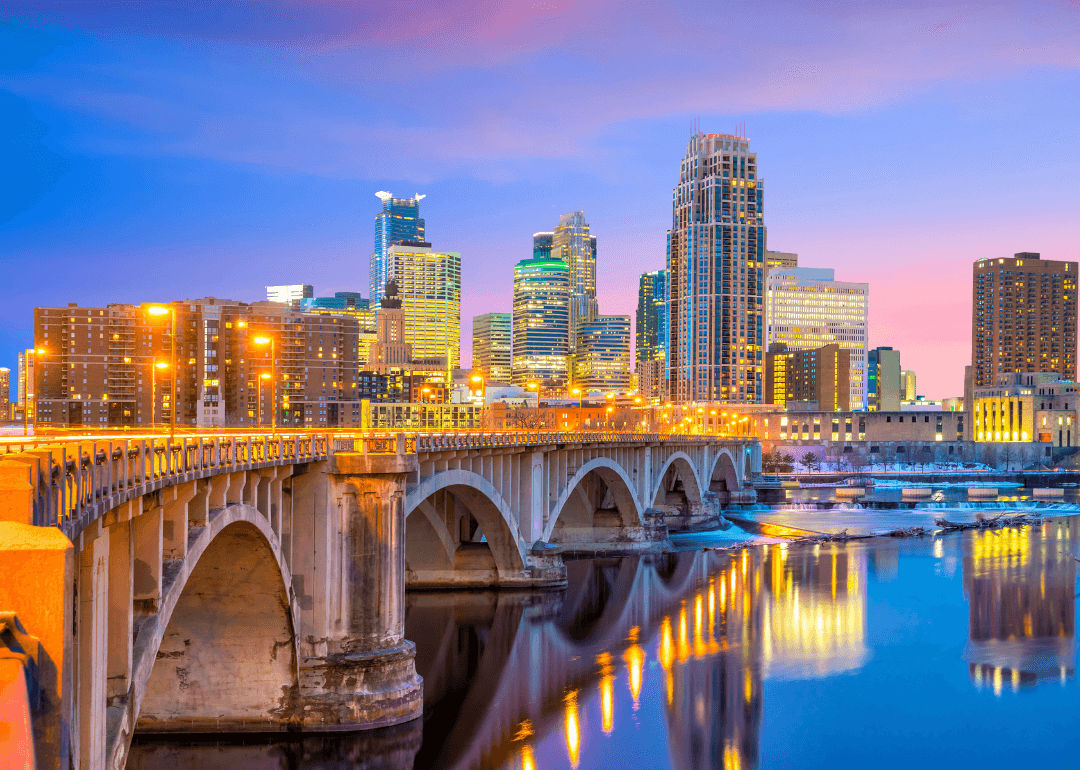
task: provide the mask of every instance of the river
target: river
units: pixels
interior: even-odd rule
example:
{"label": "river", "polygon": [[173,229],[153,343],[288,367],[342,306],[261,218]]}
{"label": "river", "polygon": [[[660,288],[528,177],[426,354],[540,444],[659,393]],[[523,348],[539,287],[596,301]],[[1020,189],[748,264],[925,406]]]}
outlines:
{"label": "river", "polygon": [[[992,508],[1037,509],[1053,516],[1036,525],[898,539],[885,537],[841,543],[795,544],[772,542],[732,545],[730,531],[710,543],[707,535],[684,541],[686,550],[660,555],[569,561],[566,591],[534,593],[408,593],[405,635],[417,644],[417,668],[425,680],[425,717],[408,725],[363,734],[265,742],[136,740],[130,767],[250,768],[349,767],[659,768],[1024,767],[1069,765],[1063,758],[1080,756],[1080,732],[1074,728],[1080,693],[1074,674],[1077,558],[1080,554],[1080,518],[1065,517],[1073,501],[1046,504],[1006,500],[969,505],[954,498],[871,512],[902,520],[947,512],[951,520]],[[847,506],[819,509],[803,501],[749,511],[751,516],[822,523],[861,513]]]}

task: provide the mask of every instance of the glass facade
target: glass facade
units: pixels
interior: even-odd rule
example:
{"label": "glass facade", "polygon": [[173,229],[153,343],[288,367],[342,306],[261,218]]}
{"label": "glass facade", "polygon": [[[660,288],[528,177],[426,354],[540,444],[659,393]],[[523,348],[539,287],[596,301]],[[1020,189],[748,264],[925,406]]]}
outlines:
{"label": "glass facade", "polygon": [[511,313],[496,313],[474,316],[472,326],[472,369],[480,371],[489,383],[510,383],[512,360],[512,336]]}
{"label": "glass facade", "polygon": [[[849,353],[850,369],[850,409],[865,409],[867,404],[868,316],[868,283],[836,282],[834,270],[815,268],[772,269],[768,277],[768,344],[783,343],[793,350],[815,349],[834,342]],[[897,388],[899,371],[897,366]]]}
{"label": "glass facade", "polygon": [[[590,235],[589,226],[580,210],[562,215],[552,235],[551,257],[562,259],[569,267],[570,293],[569,323],[572,330],[581,322],[595,317],[598,312],[596,293],[596,239]],[[534,236],[534,258],[536,254],[536,241]],[[571,338],[571,353],[575,343]]]}
{"label": "glass facade", "polygon": [[532,258],[517,263],[514,268],[513,333],[512,379],[514,384],[523,385],[534,382],[551,387],[561,387],[566,385],[569,348],[570,269],[567,263],[557,258]]}
{"label": "glass facade", "polygon": [[386,283],[390,279],[387,273],[387,255],[392,244],[402,241],[426,242],[425,221],[420,217],[419,202],[426,196],[418,194],[410,198],[395,198],[389,192],[381,191],[376,194],[382,204],[382,209],[375,217],[374,249],[370,260],[369,277],[370,282],[369,295],[372,304],[377,304],[383,295]]}
{"label": "glass facade", "polygon": [[451,368],[458,367],[460,358],[461,259],[459,253],[434,251],[428,244],[391,244],[386,255],[386,278],[397,282],[398,292],[404,317],[404,329],[405,341],[411,344],[414,359],[448,359],[447,365]]}
{"label": "glass facade", "polygon": [[598,315],[589,320],[582,321],[576,328],[576,344],[574,356],[573,384],[586,392],[596,390],[604,391],[625,390],[630,386],[631,355],[630,350],[630,317],[623,315]]}
{"label": "glass facade", "polygon": [[763,206],[763,183],[758,175],[756,155],[750,151],[748,139],[731,135],[698,133],[691,137],[673,193],[673,220],[668,235],[667,268],[670,280],[669,371],[670,397],[676,401],[715,401],[735,403],[761,403],[763,395],[764,326],[763,322],[765,229]]}
{"label": "glass facade", "polygon": [[640,275],[636,322],[635,357],[637,361],[666,361],[668,344],[668,274],[666,270],[657,270]]}

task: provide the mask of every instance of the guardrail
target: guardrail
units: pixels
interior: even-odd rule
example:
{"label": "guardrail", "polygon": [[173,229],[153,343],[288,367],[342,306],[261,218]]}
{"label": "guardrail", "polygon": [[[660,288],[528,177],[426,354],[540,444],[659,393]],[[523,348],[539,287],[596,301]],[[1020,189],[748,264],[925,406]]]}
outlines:
{"label": "guardrail", "polygon": [[72,540],[92,521],[123,502],[164,486],[206,476],[275,465],[297,464],[327,459],[336,452],[384,454],[586,443],[707,443],[719,441],[747,442],[753,439],[671,434],[594,432],[499,431],[404,434],[396,431],[342,434],[227,434],[191,437],[146,437],[118,440],[96,437],[55,437],[0,443],[0,458],[17,459],[31,464],[33,523],[39,526],[58,526]]}

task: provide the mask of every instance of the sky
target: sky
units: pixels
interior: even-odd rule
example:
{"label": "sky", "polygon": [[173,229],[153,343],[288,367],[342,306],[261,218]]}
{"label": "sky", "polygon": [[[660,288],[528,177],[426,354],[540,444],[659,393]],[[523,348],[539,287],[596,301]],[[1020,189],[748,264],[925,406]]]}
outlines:
{"label": "sky", "polygon": [[265,284],[312,283],[318,296],[367,288],[379,189],[405,197],[419,192],[431,244],[462,254],[463,358],[468,361],[471,316],[511,307],[513,263],[531,255],[531,233],[552,228],[562,212],[583,209],[597,239],[598,302],[603,313],[634,313],[638,273],[663,267],[673,185],[695,121],[707,133],[746,130],[764,181],[768,248],[799,253],[801,265],[835,268],[838,279],[870,283],[870,344],[896,347],[927,397],[959,396],[970,353],[971,264],[975,259],[1035,250],[1052,259],[1080,259],[1080,0],[981,2],[718,0],[683,2],[580,0],[393,2],[202,0],[171,1],[5,0],[0,11],[0,248],[6,280],[0,310],[0,365],[15,367],[16,351],[33,343],[33,307],[219,296],[241,300],[262,300]]}

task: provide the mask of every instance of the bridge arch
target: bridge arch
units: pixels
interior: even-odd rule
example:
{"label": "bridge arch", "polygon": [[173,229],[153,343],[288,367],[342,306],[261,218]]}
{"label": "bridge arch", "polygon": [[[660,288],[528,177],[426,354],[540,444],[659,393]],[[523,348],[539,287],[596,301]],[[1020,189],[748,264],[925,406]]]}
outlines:
{"label": "bridge arch", "polygon": [[625,469],[614,461],[604,457],[597,457],[583,464],[565,484],[553,509],[553,513],[544,529],[544,541],[558,540],[559,529],[588,530],[599,525],[627,528],[643,526],[643,507],[634,491],[634,483]]}
{"label": "bridge arch", "polygon": [[706,478],[709,480],[709,490],[718,494],[724,500],[723,495],[737,491],[741,488],[739,468],[743,467],[743,463],[737,461],[730,451],[726,448],[719,449]]}
{"label": "bridge arch", "polygon": [[134,647],[132,724],[145,731],[257,731],[287,730],[295,720],[298,695],[298,616],[292,595],[290,570],[282,557],[279,541],[266,518],[255,508],[245,503],[232,505],[219,512],[192,543],[174,578],[163,594],[157,614],[141,628]]}
{"label": "bridge arch", "polygon": [[703,496],[702,484],[693,460],[685,452],[676,451],[665,459],[656,476],[647,503],[652,506],[669,505],[696,507],[701,505]]}
{"label": "bridge arch", "polygon": [[515,534],[518,527],[509,505],[490,481],[472,471],[457,469],[441,471],[427,478],[406,492],[405,567],[413,574],[414,582],[424,582],[423,574],[444,571],[494,568],[501,577],[519,574],[526,568],[526,547]]}

